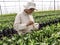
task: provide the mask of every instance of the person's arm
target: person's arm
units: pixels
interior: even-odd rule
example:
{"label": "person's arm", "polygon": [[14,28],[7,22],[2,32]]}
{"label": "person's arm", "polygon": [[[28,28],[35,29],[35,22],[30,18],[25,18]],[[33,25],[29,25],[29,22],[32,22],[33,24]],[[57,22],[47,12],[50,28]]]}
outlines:
{"label": "person's arm", "polygon": [[33,21],[34,24],[32,24],[34,30],[35,29],[39,29],[39,23],[35,23],[34,19],[32,15],[29,15],[30,20]]}
{"label": "person's arm", "polygon": [[21,20],[22,22],[21,17],[20,13],[19,15],[18,13],[15,19],[14,26],[14,28],[17,30],[22,30],[27,28],[26,23],[22,23]]}

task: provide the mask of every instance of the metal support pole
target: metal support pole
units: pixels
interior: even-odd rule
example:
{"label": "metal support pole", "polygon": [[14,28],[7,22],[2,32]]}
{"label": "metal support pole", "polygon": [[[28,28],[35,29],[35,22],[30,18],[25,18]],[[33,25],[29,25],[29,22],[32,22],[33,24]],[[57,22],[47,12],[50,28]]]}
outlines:
{"label": "metal support pole", "polygon": [[2,16],[2,11],[1,6],[0,4],[0,12]]}
{"label": "metal support pole", "polygon": [[3,0],[4,5],[5,13],[8,13],[5,2],[5,0]]}
{"label": "metal support pole", "polygon": [[54,12],[55,10],[55,0],[54,1]]}
{"label": "metal support pole", "polygon": [[19,1],[19,11],[21,11],[20,2],[20,0]]}
{"label": "metal support pole", "polygon": [[42,1],[42,12],[43,10],[43,0]]}

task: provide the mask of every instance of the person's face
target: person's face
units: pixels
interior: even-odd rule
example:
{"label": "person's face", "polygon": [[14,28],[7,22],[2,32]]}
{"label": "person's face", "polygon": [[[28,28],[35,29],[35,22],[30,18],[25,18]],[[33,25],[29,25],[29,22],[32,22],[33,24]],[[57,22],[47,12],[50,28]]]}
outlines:
{"label": "person's face", "polygon": [[26,9],[26,13],[28,14],[32,14],[30,13],[34,12],[35,9],[33,8],[29,8],[31,9]]}

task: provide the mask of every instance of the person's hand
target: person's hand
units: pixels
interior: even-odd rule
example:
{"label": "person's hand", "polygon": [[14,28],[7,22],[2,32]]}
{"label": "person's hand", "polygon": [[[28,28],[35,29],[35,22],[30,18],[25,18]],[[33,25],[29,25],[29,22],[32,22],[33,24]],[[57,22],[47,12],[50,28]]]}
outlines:
{"label": "person's hand", "polygon": [[34,22],[33,21],[29,21],[26,26],[28,26],[34,24]]}

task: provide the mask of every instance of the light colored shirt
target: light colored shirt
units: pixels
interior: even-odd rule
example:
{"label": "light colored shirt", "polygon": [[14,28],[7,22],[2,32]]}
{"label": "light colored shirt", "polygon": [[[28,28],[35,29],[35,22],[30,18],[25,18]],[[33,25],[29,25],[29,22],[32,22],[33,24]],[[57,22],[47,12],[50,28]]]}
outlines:
{"label": "light colored shirt", "polygon": [[[39,24],[34,22],[34,21],[32,14],[30,14],[28,15],[27,13],[23,12],[22,13],[18,13],[16,16],[14,23],[14,28],[17,32],[18,30],[19,35],[20,33],[24,33],[31,32],[31,30],[38,29],[38,26]],[[27,26],[26,26],[29,21],[33,21],[34,23],[33,25]]]}

